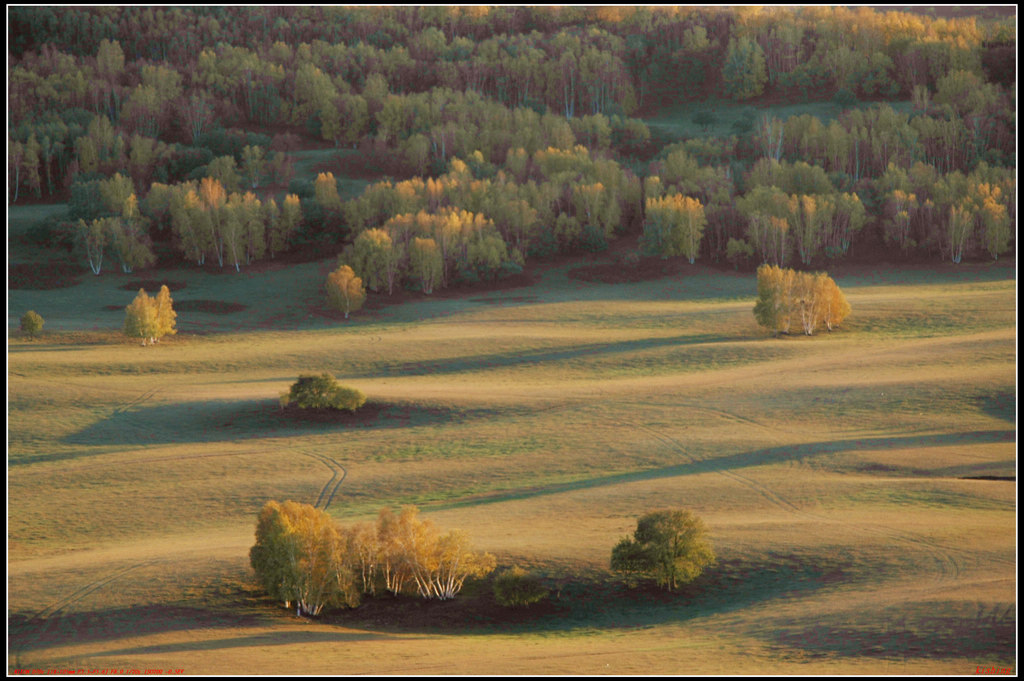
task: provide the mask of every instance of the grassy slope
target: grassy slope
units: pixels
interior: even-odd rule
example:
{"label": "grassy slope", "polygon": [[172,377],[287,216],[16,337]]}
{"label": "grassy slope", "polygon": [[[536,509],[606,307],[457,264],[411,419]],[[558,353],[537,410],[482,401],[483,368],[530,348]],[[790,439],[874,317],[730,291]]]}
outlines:
{"label": "grassy slope", "polygon": [[[186,284],[175,301],[215,299],[251,306],[234,315],[180,314],[181,336],[145,349],[104,334],[121,322],[125,277],[105,275],[57,292],[11,291],[9,329],[25,307],[38,309],[51,329],[96,331],[9,345],[9,667],[182,668],[189,673],[754,673],[970,673],[976,664],[1012,663],[1015,598],[1014,485],[962,477],[1015,474],[1015,286],[1013,266],[973,266],[904,272],[856,270],[836,275],[855,311],[842,332],[814,338],[767,339],[755,327],[751,313],[754,277],[693,266],[660,280],[621,286],[581,283],[556,267],[530,288],[381,308],[344,322],[322,311],[318,288],[330,261],[252,275],[211,275],[184,268],[166,277]],[[412,618],[438,627],[375,621],[371,605],[312,626],[264,603],[250,588],[246,556],[256,511],[268,497],[314,502],[344,474],[329,511],[346,522],[370,519],[383,504],[416,503],[443,527],[462,527],[502,562],[537,566],[561,589],[547,611],[495,621],[483,588]],[[706,518],[722,565],[684,596],[622,591],[606,579],[609,549],[646,509],[685,504]],[[354,425],[287,422],[276,412],[276,398],[301,371],[330,370],[382,406],[375,421]]]}

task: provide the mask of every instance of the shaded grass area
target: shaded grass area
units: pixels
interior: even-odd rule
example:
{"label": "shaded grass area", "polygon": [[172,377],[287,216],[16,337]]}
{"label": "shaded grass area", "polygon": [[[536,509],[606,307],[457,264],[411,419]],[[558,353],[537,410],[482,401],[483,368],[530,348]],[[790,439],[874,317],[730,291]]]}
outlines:
{"label": "shaded grass area", "polygon": [[171,281],[160,279],[143,279],[122,284],[118,288],[122,290],[133,291],[137,291],[140,289],[144,289],[151,294],[156,294],[162,286],[166,286],[172,292],[178,291],[187,287],[187,283],[182,281]]}
{"label": "shaded grass area", "polygon": [[[843,113],[844,107],[832,101],[796,102],[789,104],[774,104],[770,106],[743,104],[728,100],[712,100],[685,102],[662,108],[654,115],[644,120],[653,131],[662,131],[676,140],[704,137],[729,137],[737,134],[737,126],[757,125],[760,119],[767,114],[785,121],[788,117],[808,114],[815,116],[826,125]],[[709,112],[715,120],[706,127],[694,122],[692,117],[699,112]],[[908,112],[912,104],[908,102],[887,102],[886,104],[899,112]],[[867,102],[858,104],[857,108],[871,108],[874,103]]]}
{"label": "shaded grass area", "polygon": [[442,631],[465,634],[519,633],[554,634],[597,628],[608,630],[641,628],[688,621],[700,617],[743,609],[759,603],[802,596],[854,577],[838,556],[773,553],[760,560],[730,559],[710,568],[695,581],[671,593],[649,582],[630,587],[606,574],[550,575],[541,579],[549,593],[548,599],[527,608],[507,608],[498,604],[493,595],[493,577],[471,583],[452,601],[426,601],[410,596],[395,597],[389,594],[366,599],[357,609],[331,611],[322,619],[326,623],[371,628],[379,631],[421,633]]}
{"label": "shaded grass area", "polygon": [[[570,634],[597,628],[615,631],[682,623],[698,618],[783,599],[796,598],[858,578],[839,555],[780,554],[767,555],[763,560],[729,559],[707,570],[700,578],[672,593],[647,583],[631,588],[605,574],[549,575],[543,578],[550,597],[528,608],[508,608],[498,604],[493,595],[493,577],[469,582],[454,600],[429,602],[414,596],[365,596],[361,605],[353,609],[329,609],[315,623],[371,630],[346,633],[316,628],[228,638],[214,637],[192,642],[136,646],[104,651],[104,655],[174,653],[302,642],[317,643],[386,639],[393,635],[424,634],[477,635],[526,633],[546,635]],[[213,630],[299,621],[293,612],[270,600],[250,580],[222,579],[192,594],[179,604],[153,604],[38,613],[17,612],[9,617],[9,645],[17,654],[62,644],[91,642],[198,629]]]}
{"label": "shaded grass area", "polygon": [[[802,619],[798,622],[782,622],[770,639],[781,648],[795,649],[814,657],[867,657],[895,659],[914,658],[967,658],[984,667],[994,661],[1012,662],[1016,636],[1015,606],[1011,604],[995,604],[987,608],[969,609],[959,602],[935,603],[929,608],[918,605],[874,613],[873,621],[843,621],[834,617],[824,617],[825,621]],[[974,667],[965,667],[964,673],[974,673]]]}
{"label": "shaded grass area", "polygon": [[[498,412],[488,409],[468,409],[451,406],[427,406],[412,404],[371,401],[354,413],[343,411],[282,410],[276,400],[246,400],[241,402],[217,400],[140,407],[116,413],[64,439],[69,444],[102,446],[131,446],[141,444],[210,443],[267,437],[340,434],[352,429],[388,429],[471,421],[498,416]],[[11,460],[18,465],[56,459],[51,455],[43,454],[36,458],[19,457]]]}

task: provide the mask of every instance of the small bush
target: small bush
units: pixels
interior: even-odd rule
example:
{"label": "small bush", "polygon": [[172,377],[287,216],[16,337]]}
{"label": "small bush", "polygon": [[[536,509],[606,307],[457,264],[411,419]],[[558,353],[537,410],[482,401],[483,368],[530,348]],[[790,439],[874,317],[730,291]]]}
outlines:
{"label": "small bush", "polygon": [[324,373],[318,376],[314,375],[303,375],[292,385],[287,397],[281,395],[281,403],[282,407],[292,404],[304,409],[329,409],[346,410],[354,412],[365,404],[367,398],[361,391],[340,385],[330,373]]}
{"label": "small bush", "polygon": [[21,317],[20,324],[20,328],[22,332],[30,337],[37,337],[41,332],[43,327],[44,321],[42,317],[34,311],[30,310]]}
{"label": "small bush", "polygon": [[531,604],[536,603],[547,597],[549,592],[547,588],[543,586],[537,577],[516,566],[505,571],[495,578],[493,588],[496,601],[501,605],[507,607],[527,607]]}

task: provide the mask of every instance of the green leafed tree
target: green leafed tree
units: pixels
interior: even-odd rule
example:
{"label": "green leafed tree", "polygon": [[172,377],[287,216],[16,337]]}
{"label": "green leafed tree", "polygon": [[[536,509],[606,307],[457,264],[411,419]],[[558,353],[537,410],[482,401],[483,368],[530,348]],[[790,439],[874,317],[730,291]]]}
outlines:
{"label": "green leafed tree", "polygon": [[723,65],[722,76],[727,94],[737,100],[746,100],[760,95],[764,90],[767,79],[766,63],[764,53],[758,42],[748,37],[731,38]]}
{"label": "green leafed tree", "polygon": [[326,605],[341,605],[353,607],[359,604],[360,595],[355,576],[350,566],[345,538],[334,520],[325,512],[307,504],[288,501],[281,503],[270,501],[262,508],[257,524],[255,545],[250,549],[250,562],[258,579],[271,597],[281,601],[288,607],[295,603],[298,615],[319,616]]}
{"label": "green leafed tree", "polygon": [[409,251],[411,270],[412,274],[419,282],[424,293],[429,295],[440,282],[443,269],[443,263],[440,251],[434,239],[414,237]]}
{"label": "green leafed tree", "polygon": [[539,579],[516,565],[497,575],[494,580],[493,589],[496,601],[501,605],[507,607],[527,607],[546,598],[549,592]]}
{"label": "green leafed tree", "polygon": [[30,337],[37,337],[42,331],[44,321],[41,315],[32,310],[28,310],[20,319],[20,328],[22,333]]}
{"label": "green leafed tree", "polygon": [[697,578],[705,568],[714,564],[716,557],[702,520],[689,511],[681,509],[671,509],[647,513],[639,519],[633,537],[622,539],[612,550],[611,569],[630,578],[638,576],[652,578],[661,586],[671,591]]}
{"label": "green leafed tree", "polygon": [[646,216],[641,244],[645,251],[653,255],[660,255],[664,257],[681,255],[686,256],[692,265],[699,253],[700,245],[706,223],[704,208],[699,200],[679,194],[672,194],[661,198],[647,199],[646,204]]}
{"label": "green leafed tree", "polygon": [[295,383],[291,386],[288,397],[288,401],[303,409],[333,409],[354,412],[365,404],[367,397],[359,390],[340,385],[331,373],[323,373],[319,375],[301,375]]}

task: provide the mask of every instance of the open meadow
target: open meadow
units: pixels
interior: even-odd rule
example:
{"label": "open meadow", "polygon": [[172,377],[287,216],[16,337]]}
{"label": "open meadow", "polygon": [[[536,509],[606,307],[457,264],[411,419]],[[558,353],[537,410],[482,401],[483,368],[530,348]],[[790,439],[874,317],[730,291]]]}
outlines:
{"label": "open meadow", "polygon": [[[8,291],[8,669],[182,670],[187,674],[968,674],[983,666],[1016,669],[1016,263],[902,268],[853,266],[831,272],[853,308],[842,329],[810,337],[769,338],[754,322],[755,274],[680,264],[658,279],[616,285],[579,280],[571,262],[548,264],[520,287],[445,294],[389,305],[378,300],[346,321],[326,308],[321,286],[334,260],[221,275],[187,268],[160,271],[158,283],[172,283],[179,334],[146,348],[119,335],[125,308],[142,282],[127,275],[84,276],[69,289]],[[551,586],[550,600],[527,611],[506,611],[495,604],[488,580],[469,585],[453,602],[372,602],[309,622],[259,593],[248,560],[257,512],[270,499],[313,503],[346,523],[373,519],[380,508],[415,504],[442,528],[462,528],[503,566],[531,567]],[[678,594],[621,585],[608,570],[611,549],[649,509],[686,506],[705,519],[720,562]],[[290,420],[277,401],[299,374],[325,371],[369,396],[363,415],[334,422]],[[24,339],[17,332],[18,318],[29,308],[47,320],[41,339]]]}

